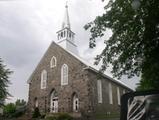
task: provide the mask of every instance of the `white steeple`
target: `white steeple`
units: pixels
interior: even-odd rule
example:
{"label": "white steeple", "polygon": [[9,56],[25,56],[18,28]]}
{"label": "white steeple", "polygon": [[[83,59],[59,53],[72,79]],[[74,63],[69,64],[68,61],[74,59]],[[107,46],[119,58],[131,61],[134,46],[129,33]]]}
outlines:
{"label": "white steeple", "polygon": [[70,29],[70,24],[68,12],[68,9],[67,2],[65,8],[66,8],[65,11],[65,13],[62,25],[62,29],[67,27],[68,28]]}
{"label": "white steeple", "polygon": [[58,41],[57,43],[61,46],[68,51],[73,53],[77,55],[78,55],[78,52],[77,47],[74,41],[74,37],[75,33],[74,34],[71,30],[70,20],[69,22],[68,6],[66,2],[65,11],[64,18],[62,24],[62,28],[61,30],[57,32],[57,37]]}

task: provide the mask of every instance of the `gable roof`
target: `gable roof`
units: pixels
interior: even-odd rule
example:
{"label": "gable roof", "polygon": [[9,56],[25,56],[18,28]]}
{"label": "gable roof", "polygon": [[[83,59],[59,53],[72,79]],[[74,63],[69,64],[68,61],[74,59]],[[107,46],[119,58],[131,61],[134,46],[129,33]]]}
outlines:
{"label": "gable roof", "polygon": [[[85,69],[89,69],[97,73],[100,73],[99,69],[90,63],[86,61],[79,56],[78,56],[71,52],[66,50],[59,45],[55,43],[57,45],[73,56],[79,60],[80,61],[88,67],[84,68]],[[100,74],[105,78],[106,78],[114,82],[127,88],[133,91],[130,87],[129,87],[123,82],[119,80],[113,79],[113,78],[109,76],[104,73]]]}
{"label": "gable roof", "polygon": [[30,76],[27,81],[28,85],[30,83],[33,76],[36,70],[40,64],[45,55],[51,46],[52,46],[53,42],[49,45],[49,46],[44,54],[35,68]]}
{"label": "gable roof", "polygon": [[[53,44],[57,45],[59,47],[74,57],[81,62],[87,66],[87,67],[83,69],[88,69],[93,71],[97,73],[100,73],[99,69],[90,63],[86,61],[79,56],[78,56],[71,52],[63,48],[59,45],[53,41],[52,42],[48,48],[43,56],[36,67],[31,75],[27,81],[28,85],[31,81],[31,79],[33,75],[38,67],[40,63],[49,49],[52,45]],[[125,83],[119,80],[113,79],[113,78],[109,76],[104,73],[100,74],[105,78],[106,78],[116,83],[129,89],[133,91],[132,89],[128,87]]]}

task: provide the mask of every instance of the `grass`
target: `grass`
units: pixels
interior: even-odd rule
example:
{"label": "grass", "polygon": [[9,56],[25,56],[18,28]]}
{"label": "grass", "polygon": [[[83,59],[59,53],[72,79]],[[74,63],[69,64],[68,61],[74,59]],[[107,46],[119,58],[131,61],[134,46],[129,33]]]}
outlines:
{"label": "grass", "polygon": [[109,114],[96,114],[95,117],[97,120],[100,120],[103,119],[101,120],[106,119],[119,118],[120,118],[120,115],[116,113],[112,113],[112,114],[107,115]]}

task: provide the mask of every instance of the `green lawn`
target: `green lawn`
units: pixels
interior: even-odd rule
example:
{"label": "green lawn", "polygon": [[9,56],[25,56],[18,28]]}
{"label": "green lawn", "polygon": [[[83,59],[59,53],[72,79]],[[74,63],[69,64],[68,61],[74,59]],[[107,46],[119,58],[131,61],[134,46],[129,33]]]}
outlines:
{"label": "green lawn", "polygon": [[108,115],[106,114],[98,114],[95,116],[96,120],[119,120],[120,116],[119,114],[114,114],[116,113]]}

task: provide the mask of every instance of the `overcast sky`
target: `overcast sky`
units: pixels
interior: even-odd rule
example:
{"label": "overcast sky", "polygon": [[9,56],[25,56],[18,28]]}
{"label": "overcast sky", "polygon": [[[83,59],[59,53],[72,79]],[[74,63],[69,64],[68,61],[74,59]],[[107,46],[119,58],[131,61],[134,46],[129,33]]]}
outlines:
{"label": "overcast sky", "polygon": [[[11,84],[9,88],[9,91],[13,96],[10,101],[14,101],[18,98],[27,100],[28,96],[28,86],[27,81],[29,77],[35,68],[41,58],[45,52],[51,42],[57,40],[56,32],[61,29],[62,22],[64,15],[65,6],[66,0],[0,0],[0,56],[4,61],[8,68],[15,72],[10,77]],[[103,40],[98,41],[96,49],[89,49],[89,32],[84,30],[83,27],[85,24],[93,20],[97,15],[101,15],[104,11],[103,6],[104,8],[104,3],[99,0],[68,0],[69,14],[71,26],[72,31],[76,34],[75,41],[78,47],[81,57],[89,62],[93,63],[93,58],[104,48]],[[129,87],[134,88],[137,80],[127,80],[125,77],[122,81],[126,83]],[[106,31],[106,39],[111,35],[110,31]],[[109,76],[111,74],[108,72]]]}

